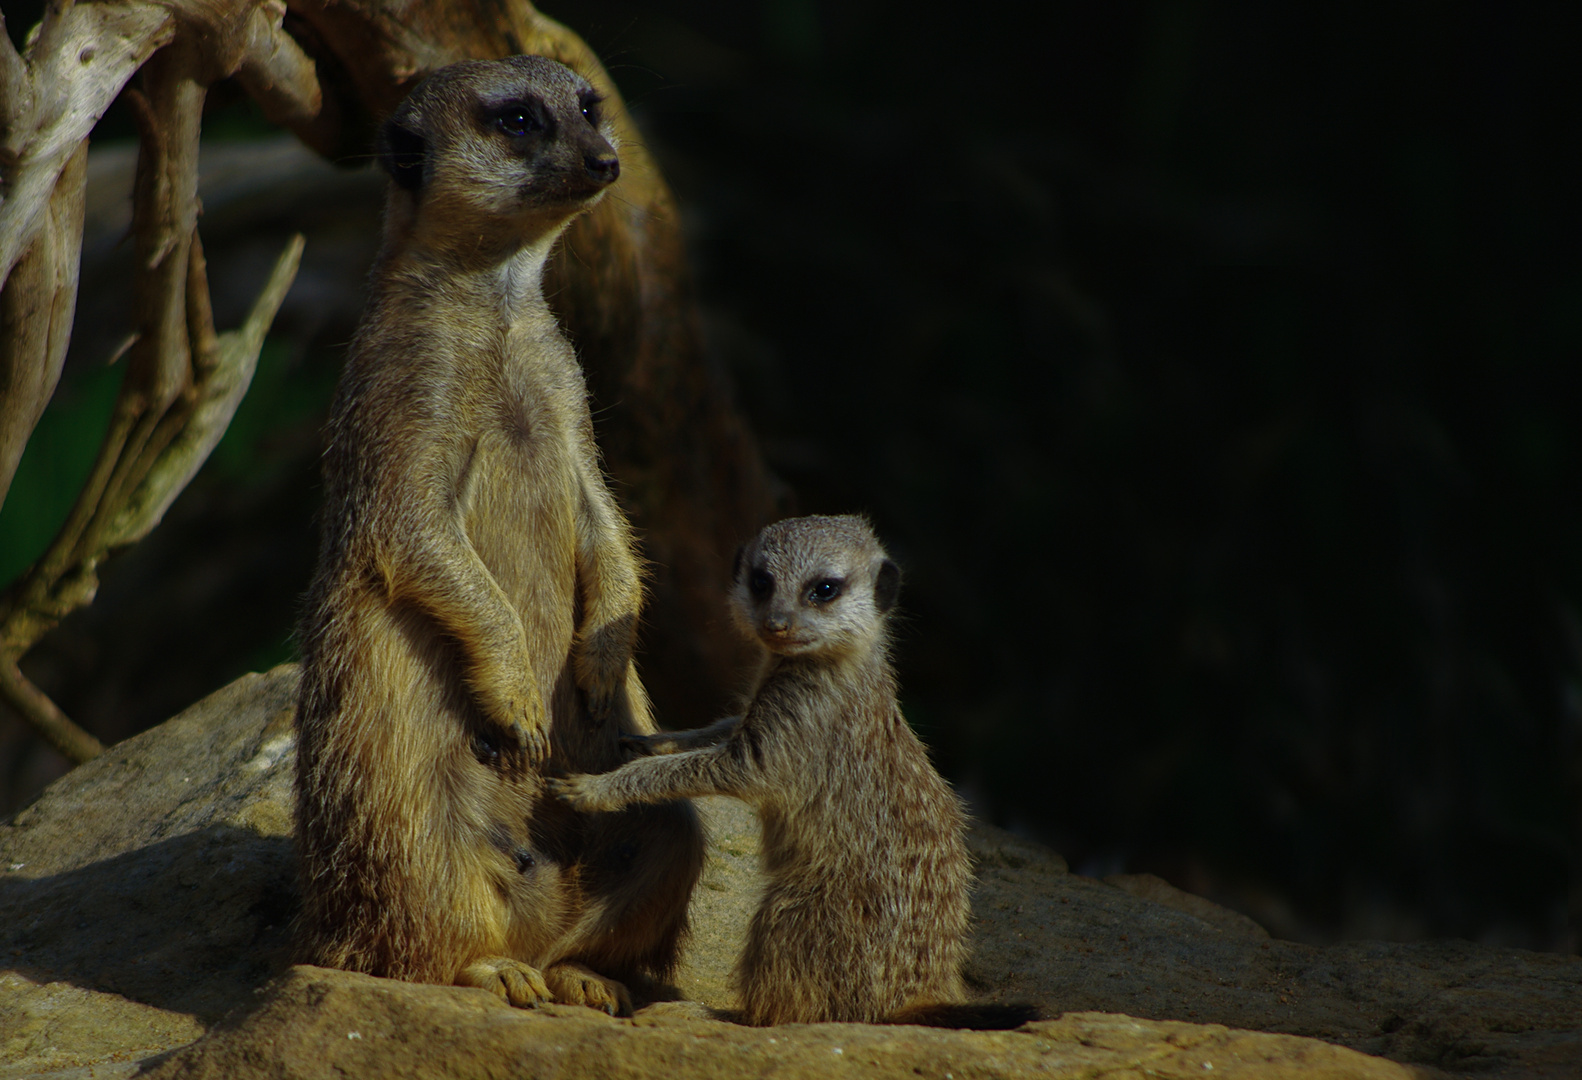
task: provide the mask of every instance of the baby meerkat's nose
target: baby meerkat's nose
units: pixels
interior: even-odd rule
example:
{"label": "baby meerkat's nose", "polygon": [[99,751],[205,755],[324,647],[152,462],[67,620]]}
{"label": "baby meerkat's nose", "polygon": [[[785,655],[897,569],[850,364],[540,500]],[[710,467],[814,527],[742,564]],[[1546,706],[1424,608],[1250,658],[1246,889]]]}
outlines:
{"label": "baby meerkat's nose", "polygon": [[789,624],[787,619],[783,616],[769,616],[764,621],[765,629],[769,632],[775,634],[782,634],[787,631]]}
{"label": "baby meerkat's nose", "polygon": [[614,152],[601,153],[589,152],[584,155],[585,167],[589,175],[596,180],[606,184],[612,182],[619,177],[620,169],[619,159]]}

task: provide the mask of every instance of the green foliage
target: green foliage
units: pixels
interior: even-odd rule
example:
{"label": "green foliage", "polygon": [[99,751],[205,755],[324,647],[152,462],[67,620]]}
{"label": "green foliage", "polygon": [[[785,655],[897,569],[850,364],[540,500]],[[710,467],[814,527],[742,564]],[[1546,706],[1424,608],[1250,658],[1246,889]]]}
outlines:
{"label": "green foliage", "polygon": [[223,481],[261,486],[274,482],[291,463],[273,452],[272,442],[279,432],[299,432],[305,425],[315,427],[326,409],[339,370],[332,364],[305,365],[298,363],[300,348],[272,337],[265,340],[252,383],[205,469],[214,477]]}
{"label": "green foliage", "polygon": [[26,448],[0,514],[0,587],[16,578],[41,555],[65,521],[94,463],[111,415],[124,366],[95,368],[76,379],[65,379],[46,408]]}

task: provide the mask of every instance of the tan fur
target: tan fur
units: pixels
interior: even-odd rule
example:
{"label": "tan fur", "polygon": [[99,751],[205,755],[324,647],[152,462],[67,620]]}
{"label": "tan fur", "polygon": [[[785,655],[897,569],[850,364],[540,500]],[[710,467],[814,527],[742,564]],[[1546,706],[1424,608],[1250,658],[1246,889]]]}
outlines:
{"label": "tan fur", "polygon": [[545,304],[540,283],[544,262],[566,222],[599,199],[619,168],[592,91],[578,75],[541,57],[457,64],[428,77],[388,121],[381,154],[392,176],[384,244],[371,276],[368,306],[350,350],[329,425],[321,558],[302,622],[303,676],[298,715],[298,835],[303,903],[298,935],[304,961],[409,980],[482,986],[521,1006],[554,998],[628,1012],[631,1003],[619,979],[669,974],[686,931],[686,905],[701,865],[701,834],[690,806],[681,802],[619,814],[578,814],[541,795],[541,771],[613,768],[619,735],[654,731],[631,658],[641,598],[640,569],[630,531],[602,476],[580,366]]}
{"label": "tan fur", "polygon": [[970,868],[960,802],[934,769],[898,707],[885,627],[900,577],[864,520],[854,517],[808,517],[771,524],[738,556],[732,607],[738,625],[767,649],[756,691],[742,718],[724,720],[702,731],[637,740],[654,752],[680,752],[634,760],[612,773],[547,781],[553,792],[581,809],[609,809],[681,796],[728,794],[752,804],[761,820],[767,887],[735,975],[747,1023],[892,1020],[964,998],[960,972],[969,913]]}

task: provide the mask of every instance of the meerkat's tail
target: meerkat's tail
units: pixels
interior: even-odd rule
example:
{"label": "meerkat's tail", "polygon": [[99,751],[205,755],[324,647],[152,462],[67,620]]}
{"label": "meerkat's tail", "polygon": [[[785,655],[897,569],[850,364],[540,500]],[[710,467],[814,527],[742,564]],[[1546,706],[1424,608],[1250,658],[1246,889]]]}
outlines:
{"label": "meerkat's tail", "polygon": [[1032,1021],[1045,1018],[1044,1010],[1033,1004],[970,1004],[932,1003],[910,1006],[891,1016],[885,1023],[976,1030],[1010,1030]]}

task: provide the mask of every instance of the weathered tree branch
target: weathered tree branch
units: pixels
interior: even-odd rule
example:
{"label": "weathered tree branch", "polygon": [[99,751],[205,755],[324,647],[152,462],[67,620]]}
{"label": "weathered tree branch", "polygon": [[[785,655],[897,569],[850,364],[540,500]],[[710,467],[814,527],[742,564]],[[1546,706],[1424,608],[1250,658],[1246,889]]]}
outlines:
{"label": "weathered tree branch", "polygon": [[[210,347],[194,350],[194,365],[200,372],[195,399],[180,428],[109,523],[103,542],[110,550],[137,542],[157,525],[172,502],[188,484],[224,434],[253,377],[266,334],[296,275],[305,241],[299,233],[288,242],[242,328],[214,337],[211,320],[208,324]],[[207,306],[207,285],[204,281],[202,304]],[[201,281],[201,269],[193,277]]]}
{"label": "weathered tree branch", "polygon": [[[153,528],[220,439],[251,379],[266,330],[294,277],[303,244],[299,236],[289,244],[242,330],[217,337],[212,324],[204,262],[197,238],[197,157],[206,85],[237,70],[256,55],[262,73],[292,51],[278,40],[279,11],[244,5],[193,3],[176,9],[175,31],[143,67],[143,89],[127,95],[142,141],[134,193],[134,291],[139,321],[120,393],[96,463],[66,522],[43,556],[0,598],[0,694],[60,750],[78,761],[99,751],[98,742],[75,726],[22,674],[15,661],[66,614],[91,600],[97,587],[97,568],[107,553],[140,539]],[[6,365],[0,372],[16,382],[32,377],[31,393],[7,399],[4,430],[26,438],[54,387],[68,334],[81,242],[83,141],[80,137],[51,199],[50,227],[39,230],[4,291]],[[38,112],[45,90],[72,101],[71,88],[57,89],[32,74],[0,58],[0,79],[15,91],[11,100]],[[72,41],[69,9],[52,9],[29,55],[49,42]],[[311,71],[287,63],[277,85],[308,100],[317,92]],[[40,143],[22,143],[19,163],[36,158]],[[23,228],[21,208],[0,227]],[[51,301],[50,318],[39,315],[40,297]],[[13,126],[8,139],[26,134]],[[69,76],[45,69],[50,79]]]}
{"label": "weathered tree branch", "polygon": [[0,501],[2,505],[26,444],[58,382],[67,349],[76,300],[82,238],[87,145],[83,142],[65,164],[48,205],[44,223],[19,261],[0,297]]}
{"label": "weathered tree branch", "polygon": [[321,148],[333,144],[339,133],[341,111],[335,98],[326,96],[319,82],[316,64],[284,28],[283,22],[287,9],[283,0],[268,0],[255,10],[247,26],[247,44],[236,74],[237,81],[259,105],[268,121],[295,131],[310,147]]}
{"label": "weathered tree branch", "polygon": [[175,21],[164,7],[134,2],[116,4],[96,3],[49,9],[23,61],[28,75],[24,80],[14,64],[6,63],[7,100],[0,102],[6,132],[0,140],[0,172],[3,176],[3,200],[0,204],[0,283],[4,283],[41,226],[46,207],[61,170],[126,83],[155,50],[172,39]]}
{"label": "weathered tree branch", "polygon": [[0,331],[0,503],[4,500],[27,440],[54,391],[69,338],[81,248],[82,168],[87,136],[95,122],[147,57],[174,32],[169,13],[151,4],[60,6],[49,9],[24,57],[18,56],[6,35],[0,35],[0,227],[0,277],[5,310]]}
{"label": "weathered tree branch", "polygon": [[0,695],[23,715],[41,736],[66,758],[79,763],[96,757],[104,750],[100,741],[70,721],[53,702],[22,675],[14,660],[8,657],[0,657]]}

